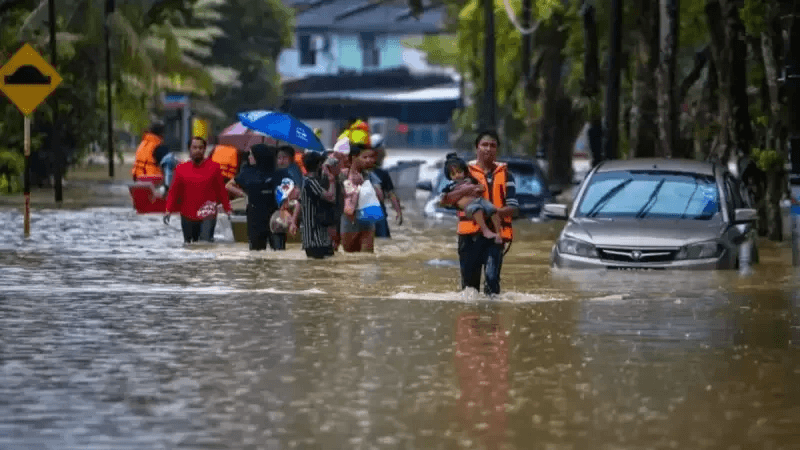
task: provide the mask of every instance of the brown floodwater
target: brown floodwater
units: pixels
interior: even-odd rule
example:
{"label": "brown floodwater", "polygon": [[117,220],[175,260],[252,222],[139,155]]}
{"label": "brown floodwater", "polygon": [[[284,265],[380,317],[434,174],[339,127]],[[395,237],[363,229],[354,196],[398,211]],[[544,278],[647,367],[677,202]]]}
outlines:
{"label": "brown floodwater", "polygon": [[309,261],[296,244],[284,252],[249,252],[246,245],[231,242],[223,225],[218,231],[218,243],[183,247],[177,219],[165,227],[158,215],[138,216],[128,206],[69,210],[34,210],[30,240],[22,239],[22,217],[17,209],[0,209],[0,449],[761,449],[800,449],[800,278],[785,244],[761,243],[761,262],[750,272],[552,272],[547,260],[559,223],[516,222],[516,239],[503,265],[502,294],[490,300],[475,292],[459,292],[454,224],[436,225],[416,217],[393,230],[394,239],[378,241],[375,254],[339,254],[325,261]]}

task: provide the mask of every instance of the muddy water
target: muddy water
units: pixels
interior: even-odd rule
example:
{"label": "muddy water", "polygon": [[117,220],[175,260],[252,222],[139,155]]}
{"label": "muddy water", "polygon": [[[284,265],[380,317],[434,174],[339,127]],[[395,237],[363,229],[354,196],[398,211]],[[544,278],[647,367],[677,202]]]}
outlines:
{"label": "muddy water", "polygon": [[760,265],[751,273],[551,273],[547,259],[558,224],[518,223],[516,241],[503,266],[503,295],[491,301],[474,292],[458,293],[456,250],[452,226],[436,226],[417,218],[393,229],[394,239],[378,243],[375,255],[339,255],[328,261],[308,261],[298,246],[283,252],[252,253],[218,233],[219,243],[183,248],[176,219],[168,228],[155,216],[137,216],[127,207],[33,212],[31,239],[22,240],[22,217],[17,210],[0,209],[0,448],[17,449],[642,449],[800,449],[800,284],[787,247],[762,244]]}

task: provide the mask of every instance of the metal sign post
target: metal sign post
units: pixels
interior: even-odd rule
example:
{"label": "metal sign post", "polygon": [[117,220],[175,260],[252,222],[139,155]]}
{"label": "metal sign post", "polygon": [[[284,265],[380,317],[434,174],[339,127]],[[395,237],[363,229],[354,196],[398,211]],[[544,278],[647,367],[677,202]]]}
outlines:
{"label": "metal sign post", "polygon": [[29,115],[25,115],[24,118],[24,237],[29,239],[30,233],[30,150],[31,142],[30,131],[31,121]]}
{"label": "metal sign post", "polygon": [[53,67],[44,60],[31,45],[25,44],[17,52],[4,66],[0,67],[0,90],[11,100],[24,116],[24,186],[24,237],[28,238],[30,234],[30,148],[31,144],[30,129],[30,115],[53,91],[63,80]]}

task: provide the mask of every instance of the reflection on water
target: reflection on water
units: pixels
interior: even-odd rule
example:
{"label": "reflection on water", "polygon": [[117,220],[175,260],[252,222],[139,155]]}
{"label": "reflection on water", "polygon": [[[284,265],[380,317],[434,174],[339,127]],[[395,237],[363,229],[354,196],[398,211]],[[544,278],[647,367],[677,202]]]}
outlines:
{"label": "reflection on water", "polygon": [[30,240],[22,240],[22,216],[16,211],[0,209],[0,449],[198,449],[485,448],[489,449],[800,448],[800,288],[788,248],[764,243],[760,263],[750,275],[718,272],[640,273],[551,272],[547,261],[558,223],[519,223],[516,240],[503,266],[503,295],[490,301],[476,292],[458,292],[456,244],[451,227],[436,227],[415,218],[392,232],[395,239],[378,242],[375,255],[343,255],[311,262],[297,246],[285,252],[248,252],[246,245],[227,241],[183,247],[177,223],[165,227],[158,216],[137,216],[126,207],[33,212]]}

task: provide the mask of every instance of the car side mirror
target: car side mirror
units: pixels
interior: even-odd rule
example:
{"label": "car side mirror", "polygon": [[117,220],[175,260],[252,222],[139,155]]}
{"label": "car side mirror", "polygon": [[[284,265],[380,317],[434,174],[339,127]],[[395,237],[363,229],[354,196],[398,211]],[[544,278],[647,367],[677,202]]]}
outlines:
{"label": "car side mirror", "polygon": [[568,218],[567,211],[567,205],[563,204],[554,204],[545,204],[543,207],[543,214],[548,217],[555,219],[565,220]]}
{"label": "car side mirror", "polygon": [[429,192],[433,190],[433,186],[431,181],[429,180],[425,180],[423,181],[419,181],[416,186],[417,189],[425,191],[429,191]]}
{"label": "car side mirror", "polygon": [[741,208],[734,211],[734,223],[736,224],[751,223],[757,219],[757,210],[750,208]]}

